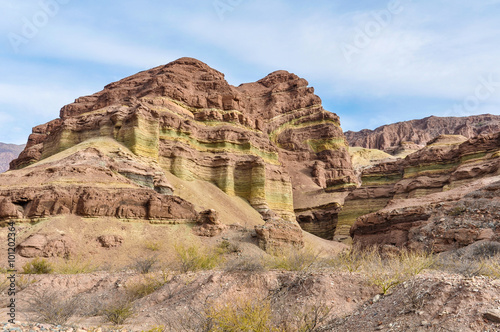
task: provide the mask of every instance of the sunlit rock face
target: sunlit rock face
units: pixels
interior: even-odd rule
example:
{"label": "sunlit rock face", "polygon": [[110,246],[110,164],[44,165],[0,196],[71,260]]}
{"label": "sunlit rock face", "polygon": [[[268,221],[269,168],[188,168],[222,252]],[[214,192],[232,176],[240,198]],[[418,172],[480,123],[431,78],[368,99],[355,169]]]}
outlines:
{"label": "sunlit rock face", "polygon": [[73,147],[90,139],[103,138],[111,139],[121,144],[138,157],[145,158],[156,165],[163,172],[168,172],[184,180],[199,180],[211,182],[227,194],[243,198],[262,215],[270,211],[281,219],[297,225],[297,220],[306,231],[332,239],[336,229],[337,217],[347,190],[357,185],[338,116],[323,109],[320,99],[304,79],[285,71],[277,71],[254,83],[243,84],[237,87],[229,85],[222,74],[196,59],[182,58],[171,63],[145,71],[108,85],[101,91],[93,95],[79,98],[73,103],[62,108],[58,119],[34,128],[26,147],[19,157],[11,163],[11,169],[20,169]]}

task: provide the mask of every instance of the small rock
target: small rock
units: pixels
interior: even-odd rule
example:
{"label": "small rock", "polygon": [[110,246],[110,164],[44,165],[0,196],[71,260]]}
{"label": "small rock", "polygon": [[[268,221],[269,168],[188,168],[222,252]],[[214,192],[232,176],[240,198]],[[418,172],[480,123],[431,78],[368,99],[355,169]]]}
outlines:
{"label": "small rock", "polygon": [[373,299],[372,302],[374,303],[378,302],[381,298],[381,295],[377,294]]}
{"label": "small rock", "polygon": [[497,310],[491,310],[483,314],[483,317],[491,321],[496,323],[500,323],[500,310],[496,309]]}

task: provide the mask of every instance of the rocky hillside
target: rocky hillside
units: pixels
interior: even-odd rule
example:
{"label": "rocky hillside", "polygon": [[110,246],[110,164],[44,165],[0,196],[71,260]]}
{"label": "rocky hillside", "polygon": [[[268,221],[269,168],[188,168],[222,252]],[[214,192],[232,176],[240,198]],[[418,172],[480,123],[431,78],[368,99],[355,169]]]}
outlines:
{"label": "rocky hillside", "polygon": [[[214,209],[222,216],[230,209],[219,201],[206,200],[207,192],[187,193],[184,189],[196,181],[213,185],[227,197],[243,199],[269,223],[257,231],[262,238],[278,237],[297,245],[302,240],[284,239],[285,235],[297,234],[298,221],[304,229],[320,236],[331,239],[336,229],[337,217],[347,190],[357,185],[338,116],[323,109],[320,99],[304,79],[285,71],[277,71],[256,82],[235,87],[228,84],[223,74],[195,59],[183,58],[168,64],[145,71],[106,86],[100,93],[80,98],[61,109],[59,118],[34,128],[24,151],[11,164],[11,170],[19,170],[1,181],[0,196],[4,196],[2,213],[4,218],[31,218],[68,213],[86,216],[108,216],[137,219],[196,220],[193,210]],[[36,184],[41,186],[36,194],[27,194],[25,184],[37,178]],[[287,226],[280,231],[273,232],[276,222]],[[181,196],[172,200],[161,195],[173,194]],[[165,205],[169,212],[164,216]],[[238,211],[232,217],[238,219]],[[262,222],[253,220],[254,225]]]}
{"label": "rocky hillside", "polygon": [[461,135],[470,138],[483,134],[487,134],[500,131],[500,115],[494,115],[486,114],[484,115],[461,117],[439,117],[433,116],[422,119],[395,123],[379,127],[374,130],[365,129],[358,132],[348,131],[345,134],[350,146],[355,146],[373,149],[378,149],[392,154],[400,150],[402,145],[407,144],[414,144],[424,146],[432,139],[440,135]]}
{"label": "rocky hillside", "polygon": [[8,144],[0,143],[0,173],[7,171],[9,168],[9,163],[14,159],[18,157],[19,155],[23,150],[25,146],[26,145],[20,145]]}
{"label": "rocky hillside", "polygon": [[468,140],[461,137],[443,135],[430,142],[424,149],[396,161],[386,162],[364,169],[361,174],[362,185],[350,193],[346,200],[345,207],[340,216],[340,224],[351,225],[350,233],[356,243],[362,246],[390,244],[399,247],[432,250],[438,252],[456,249],[481,240],[500,241],[500,233],[498,195],[498,186],[500,179],[500,132],[488,135],[484,135]]}

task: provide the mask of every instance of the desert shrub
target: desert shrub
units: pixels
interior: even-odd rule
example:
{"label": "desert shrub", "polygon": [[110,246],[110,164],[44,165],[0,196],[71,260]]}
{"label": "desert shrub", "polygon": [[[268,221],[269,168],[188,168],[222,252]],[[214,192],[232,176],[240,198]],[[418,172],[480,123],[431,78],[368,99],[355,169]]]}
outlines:
{"label": "desert shrub", "polygon": [[32,277],[32,276],[18,275],[15,282],[16,284],[17,291],[21,291],[25,289],[36,282],[37,280]]}
{"label": "desert shrub", "polygon": [[271,306],[269,301],[236,300],[231,303],[222,305],[212,305],[206,308],[206,315],[214,326],[208,331],[279,331],[278,328],[273,327]]}
{"label": "desert shrub", "polygon": [[473,257],[481,259],[487,259],[497,255],[500,254],[500,244],[499,244],[495,242],[485,242],[487,243],[482,243],[475,247],[474,248],[472,252]]}
{"label": "desert shrub", "polygon": [[419,274],[424,270],[435,265],[434,255],[422,252],[402,250],[397,253],[382,256],[378,250],[373,249],[364,257],[363,268],[363,272],[372,284],[379,287],[382,294],[386,294],[391,288]]}
{"label": "desert shrub", "polygon": [[494,278],[500,278],[500,254],[497,255],[484,260],[484,263],[483,274]]}
{"label": "desert shrub", "polygon": [[159,251],[162,247],[161,243],[157,241],[147,241],[145,244],[145,248],[152,251]]}
{"label": "desert shrub", "polygon": [[136,299],[141,298],[153,293],[164,285],[165,283],[162,278],[157,277],[153,275],[147,275],[137,281],[133,282],[129,282],[126,286],[126,290],[129,295],[132,299]]}
{"label": "desert shrub", "polygon": [[65,274],[76,274],[91,273],[96,271],[97,267],[91,262],[80,257],[72,259],[64,259],[60,261],[55,265],[54,269],[56,273]]}
{"label": "desert shrub", "polygon": [[108,302],[103,308],[101,313],[107,321],[112,323],[116,325],[121,325],[125,323],[128,319],[134,316],[134,311],[133,304],[130,298],[126,296],[123,296],[112,300]]}
{"label": "desert shrub", "polygon": [[402,297],[403,303],[401,313],[404,314],[410,313],[414,313],[420,310],[424,307],[426,298],[430,294],[426,291],[422,291],[419,287],[419,283],[413,278],[403,283],[404,292]]}
{"label": "desert shrub", "polygon": [[225,266],[225,272],[261,272],[266,270],[266,266],[261,258],[253,258],[246,256],[232,260],[228,262]]}
{"label": "desert shrub", "polygon": [[158,260],[157,256],[152,256],[148,257],[136,257],[132,265],[132,268],[138,272],[142,274],[146,274],[152,271],[156,264],[157,264]]}
{"label": "desert shrub", "polygon": [[189,271],[208,270],[212,269],[219,265],[224,260],[221,254],[215,250],[206,249],[196,245],[191,245],[187,246],[183,245],[176,245],[174,248],[177,255],[180,270],[184,273]]}
{"label": "desert shrub", "polygon": [[37,321],[50,324],[59,325],[65,324],[78,310],[79,299],[77,297],[69,298],[64,298],[63,295],[55,291],[35,291],[27,302],[28,304],[28,311],[34,316],[33,318]]}
{"label": "desert shrub", "polygon": [[312,268],[314,264],[318,262],[318,254],[314,253],[311,249],[306,248],[301,250],[293,249],[286,250],[276,253],[268,258],[266,264],[268,268],[272,269],[276,269],[290,271],[304,271],[308,270]]}
{"label": "desert shrub", "polygon": [[352,247],[348,249],[343,251],[339,254],[333,258],[325,260],[323,260],[323,263],[328,266],[331,266],[337,269],[342,271],[355,272],[359,270],[366,261],[366,255],[370,253],[362,250],[358,250]]}
{"label": "desert shrub", "polygon": [[37,257],[23,265],[23,273],[26,274],[48,274],[53,272],[54,268],[52,264],[45,259]]}
{"label": "desert shrub", "polygon": [[241,252],[241,249],[236,245],[232,243],[227,240],[223,240],[216,247],[220,254],[231,253]]}

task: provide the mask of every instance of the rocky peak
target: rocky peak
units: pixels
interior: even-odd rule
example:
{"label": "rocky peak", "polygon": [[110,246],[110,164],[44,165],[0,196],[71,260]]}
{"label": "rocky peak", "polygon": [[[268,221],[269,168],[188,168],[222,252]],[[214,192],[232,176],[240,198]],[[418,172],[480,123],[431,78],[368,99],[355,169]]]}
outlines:
{"label": "rocky peak", "polygon": [[167,97],[183,103],[190,107],[199,108],[216,108],[228,110],[238,108],[238,92],[225,81],[224,75],[201,61],[190,58],[182,58],[168,64],[144,71],[107,85],[102,91],[90,96],[78,98],[75,103],[64,106],[59,114],[62,119],[82,114],[116,104],[129,105],[131,99],[138,99],[146,96],[151,97]]}

